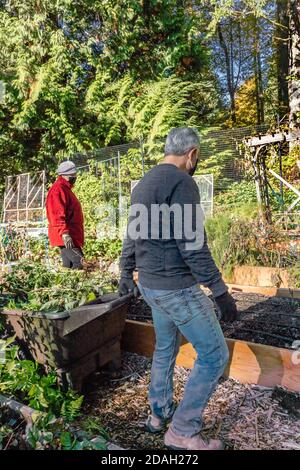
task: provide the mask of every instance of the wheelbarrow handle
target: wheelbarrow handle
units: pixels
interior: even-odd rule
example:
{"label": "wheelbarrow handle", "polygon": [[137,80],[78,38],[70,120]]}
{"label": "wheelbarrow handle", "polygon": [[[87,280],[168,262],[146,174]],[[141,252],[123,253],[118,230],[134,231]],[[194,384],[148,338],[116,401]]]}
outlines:
{"label": "wheelbarrow handle", "polygon": [[109,304],[111,307],[115,307],[122,304],[126,303],[138,295],[138,290],[136,286],[133,291],[128,293],[128,294],[121,296],[120,296],[116,299],[109,302]]}

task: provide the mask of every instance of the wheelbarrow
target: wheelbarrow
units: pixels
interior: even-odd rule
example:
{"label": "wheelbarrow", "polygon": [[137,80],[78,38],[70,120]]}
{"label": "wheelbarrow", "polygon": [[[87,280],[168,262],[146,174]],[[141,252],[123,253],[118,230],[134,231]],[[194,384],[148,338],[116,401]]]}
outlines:
{"label": "wheelbarrow", "polygon": [[38,363],[44,365],[46,370],[55,369],[60,382],[64,389],[71,387],[79,391],[82,389],[84,379],[104,365],[108,365],[115,370],[121,367],[121,354],[120,341],[122,332],[125,326],[126,315],[132,294],[121,297],[114,293],[102,296],[86,305],[71,310],[58,313],[47,313],[5,309],[0,313],[6,317],[6,322],[13,328],[20,343]]}

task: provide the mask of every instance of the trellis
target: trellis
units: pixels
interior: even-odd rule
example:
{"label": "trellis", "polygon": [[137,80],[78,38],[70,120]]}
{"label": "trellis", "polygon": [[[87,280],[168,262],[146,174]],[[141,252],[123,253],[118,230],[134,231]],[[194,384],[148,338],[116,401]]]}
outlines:
{"label": "trellis", "polygon": [[[16,261],[21,256],[25,254],[27,250],[29,237],[39,236],[46,233],[44,209],[45,203],[45,187],[46,179],[45,170],[36,174],[27,173],[14,176],[7,176],[5,183],[5,190],[3,202],[2,219],[0,226],[0,258],[2,262],[2,268],[11,263]],[[45,240],[47,252],[48,242]]]}
{"label": "trellis", "polygon": [[36,174],[27,173],[14,176],[7,176],[5,184],[5,190],[3,204],[3,213],[2,220],[3,224],[11,224],[23,226],[27,226],[31,224],[44,223],[45,184],[46,182],[45,170]]}
{"label": "trellis", "polygon": [[[284,222],[287,230],[292,215],[299,214],[293,210],[300,202],[300,191],[283,177],[282,170],[282,158],[281,147],[284,143],[293,144],[300,141],[300,129],[294,129],[270,133],[265,135],[261,135],[244,140],[245,146],[250,149],[251,161],[254,172],[254,176],[258,203],[263,217],[267,222],[272,223],[272,213],[270,203],[270,191],[273,191],[272,185],[270,181],[270,176],[274,177],[280,183],[280,193],[282,198],[284,186],[294,193],[297,197],[279,216],[275,223],[280,224]],[[274,171],[267,162],[267,155],[266,150],[271,145],[278,145],[279,174]]]}

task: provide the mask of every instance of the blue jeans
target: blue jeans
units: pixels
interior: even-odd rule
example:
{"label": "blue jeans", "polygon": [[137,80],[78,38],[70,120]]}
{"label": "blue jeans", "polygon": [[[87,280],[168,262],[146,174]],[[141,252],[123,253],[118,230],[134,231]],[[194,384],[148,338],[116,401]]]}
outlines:
{"label": "blue jeans", "polygon": [[[228,349],[219,323],[214,311],[212,302],[197,285],[179,290],[155,290],[143,287],[139,284],[139,289],[146,303],[151,307],[156,337],[156,344],[152,363],[149,399],[152,413],[159,418],[167,419],[173,415],[171,426],[176,434],[184,436],[192,436],[200,432],[202,425],[202,417],[203,411],[217,384],[218,380],[224,371],[229,357]],[[179,350],[181,339],[181,334],[192,344],[197,353],[197,358],[186,385],[183,398],[174,414],[173,393],[173,375],[176,358]]]}

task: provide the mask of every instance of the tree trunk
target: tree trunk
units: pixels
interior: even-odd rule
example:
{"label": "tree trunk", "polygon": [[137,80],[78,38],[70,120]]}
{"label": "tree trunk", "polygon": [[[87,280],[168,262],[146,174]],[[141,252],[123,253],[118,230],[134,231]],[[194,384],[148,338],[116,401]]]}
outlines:
{"label": "tree trunk", "polygon": [[290,117],[290,127],[293,128],[299,126],[300,122],[300,4],[299,0],[290,0],[290,9],[289,14],[290,18],[289,55],[290,69],[289,74],[290,78],[288,87],[289,89]]}
{"label": "tree trunk", "polygon": [[279,115],[281,119],[285,116],[288,116],[289,110],[289,104],[288,83],[287,79],[289,72],[288,47],[289,31],[288,1],[289,0],[277,0],[277,22],[278,24],[276,30],[276,54],[278,93],[278,105]]}
{"label": "tree trunk", "polygon": [[227,87],[230,98],[231,119],[234,124],[236,122],[235,101],[235,89],[234,85],[233,66],[233,59],[232,54],[224,38],[221,26],[219,23],[218,28],[218,33],[220,45],[224,52],[226,68]]}
{"label": "tree trunk", "polygon": [[264,121],[264,99],[263,84],[262,75],[261,60],[260,45],[260,41],[259,26],[255,17],[254,22],[254,37],[253,52],[254,66],[254,70],[256,89],[257,116],[257,124],[262,124]]}

